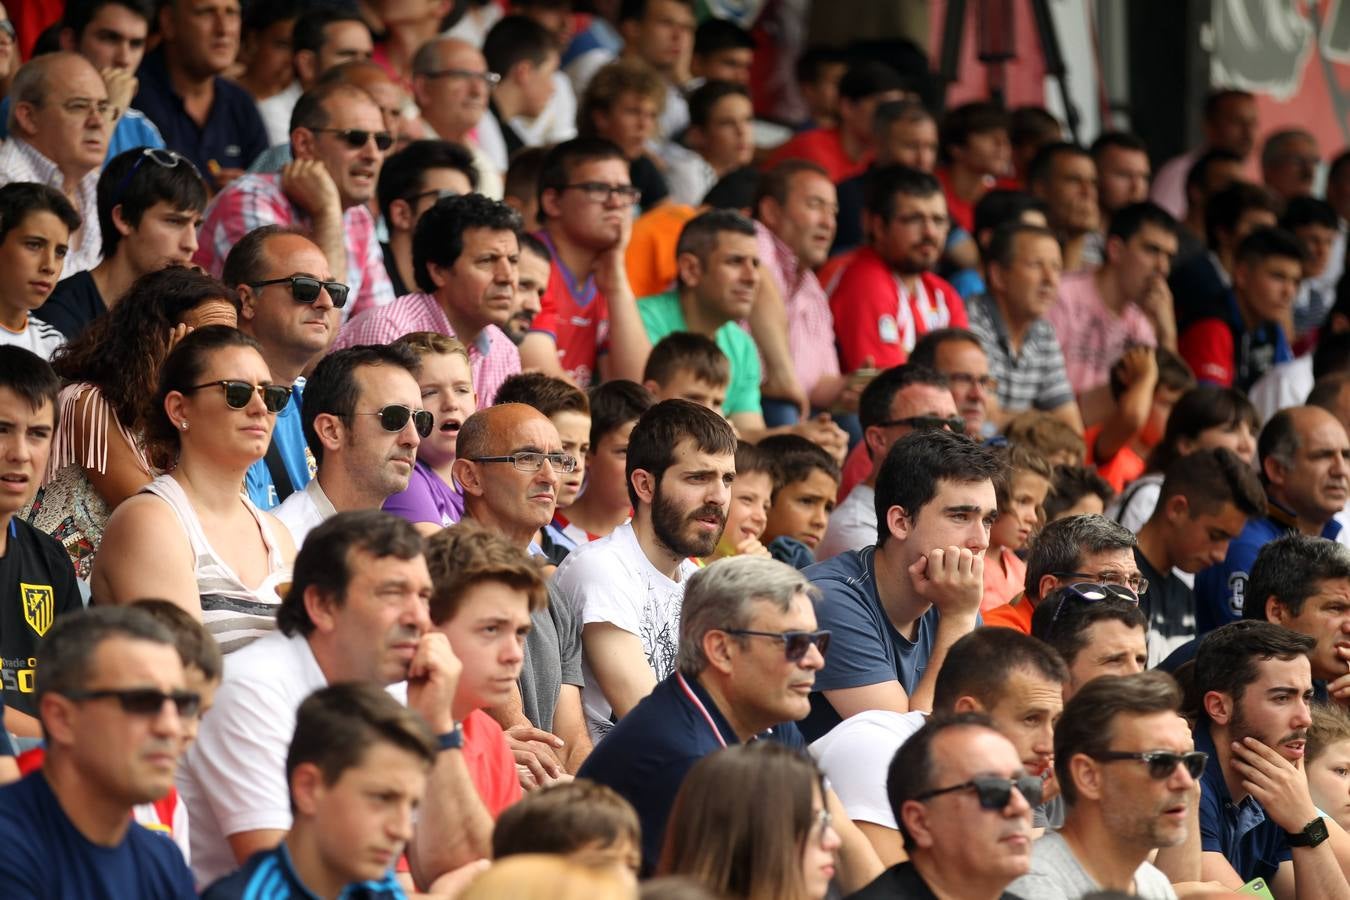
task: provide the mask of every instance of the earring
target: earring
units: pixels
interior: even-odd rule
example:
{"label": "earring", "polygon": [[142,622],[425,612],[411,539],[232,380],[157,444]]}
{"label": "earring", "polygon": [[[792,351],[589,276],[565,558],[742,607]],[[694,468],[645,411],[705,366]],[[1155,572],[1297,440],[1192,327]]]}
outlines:
{"label": "earring", "polygon": [[186,420],[180,423],[181,430],[185,431],[189,429],[189,424]]}

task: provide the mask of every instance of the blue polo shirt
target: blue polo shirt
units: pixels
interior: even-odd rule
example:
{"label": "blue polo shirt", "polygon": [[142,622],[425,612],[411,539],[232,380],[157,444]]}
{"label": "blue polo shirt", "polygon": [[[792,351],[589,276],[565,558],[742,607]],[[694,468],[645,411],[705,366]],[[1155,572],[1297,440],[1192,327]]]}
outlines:
{"label": "blue polo shirt", "polygon": [[1269,882],[1275,875],[1281,863],[1293,858],[1283,829],[1268,817],[1258,801],[1249,795],[1238,804],[1233,803],[1224,778],[1220,761],[1206,721],[1193,734],[1196,749],[1210,754],[1202,779],[1199,812],[1202,852],[1217,852],[1222,854],[1244,882],[1259,877]]}
{"label": "blue polo shirt", "polygon": [[[1246,583],[1252,565],[1260,549],[1267,543],[1283,535],[1294,533],[1296,527],[1293,514],[1268,499],[1266,517],[1250,520],[1238,537],[1231,542],[1224,561],[1200,572],[1195,578],[1196,630],[1198,638],[1220,626],[1242,618]],[[1333,518],[1326,523],[1320,536],[1335,541],[1342,526]]]}
{"label": "blue polo shirt", "polygon": [[143,112],[158,128],[167,146],[181,153],[191,160],[214,190],[223,186],[216,181],[213,172],[217,169],[247,169],[250,163],[269,146],[265,127],[252,97],[237,84],[220,77],[214,78],[214,99],[205,125],[200,127],[184,108],[182,98],[173,91],[162,47],[146,55],[138,72],[139,88],[132,105]]}
{"label": "blue polo shirt", "polygon": [[[272,440],[279,450],[283,464],[295,491],[302,491],[314,476],[316,469],[304,436],[301,421],[301,409],[305,379],[301,378],[293,385],[291,401],[276,417]],[[247,470],[245,482],[249,498],[259,509],[268,510],[275,508],[279,502],[272,475],[265,458],[257,461]]]}
{"label": "blue polo shirt", "polygon": [[[257,852],[246,861],[243,867],[213,883],[201,896],[201,900],[265,900],[311,900],[317,896],[304,885],[295,872],[285,842],[273,849]],[[348,884],[338,896],[338,900],[406,900],[406,895],[391,870],[382,880]]]}
{"label": "blue polo shirt", "polygon": [[[696,762],[726,745],[739,744],[737,736],[712,699],[696,678],[683,678],[677,671],[658,684],[596,747],[577,774],[614,789],[635,806],[641,825],[644,875],[652,872],[660,854],[667,820],[683,778]],[[805,751],[805,742],[794,723],[784,723],[759,736]]]}

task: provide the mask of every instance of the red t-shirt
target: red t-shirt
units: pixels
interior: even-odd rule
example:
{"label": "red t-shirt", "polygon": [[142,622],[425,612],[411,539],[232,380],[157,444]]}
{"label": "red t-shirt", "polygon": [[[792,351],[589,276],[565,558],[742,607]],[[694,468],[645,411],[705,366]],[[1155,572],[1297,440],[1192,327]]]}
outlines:
{"label": "red t-shirt", "polygon": [[512,753],[500,725],[481,710],[473,710],[461,724],[464,736],[463,750],[465,762],[476,789],[494,821],[505,808],[520,800],[523,794]]}
{"label": "red t-shirt", "polygon": [[554,255],[547,289],[541,301],[541,308],[531,326],[531,331],[546,333],[555,338],[560,365],[582,390],[598,380],[597,359],[608,341],[608,315],[606,298],[596,287],[593,277],[587,276],[583,283],[576,285],[563,267],[545,234],[538,235],[548,243]]}
{"label": "red t-shirt", "polygon": [[921,288],[901,301],[902,284],[887,263],[869,246],[858,251],[833,288],[830,301],[840,353],[841,370],[849,373],[861,368],[869,358],[873,367],[883,369],[904,363],[918,338],[930,331],[946,327],[968,327],[968,321],[964,304],[956,290],[940,276],[926,272],[919,276]]}
{"label": "red t-shirt", "polygon": [[840,485],[837,495],[837,502],[841,503],[856,486],[866,480],[873,467],[873,460],[867,452],[866,441],[860,440],[849,453],[842,468]]}
{"label": "red t-shirt", "polygon": [[783,161],[791,159],[802,159],[814,162],[825,169],[831,181],[838,183],[865,172],[871,162],[872,153],[865,153],[859,160],[850,160],[844,149],[840,132],[837,128],[816,128],[799,133],[771,153],[765,164],[766,171]]}
{"label": "red t-shirt", "polygon": [[1122,447],[1109,461],[1096,458],[1095,444],[1105,425],[1097,424],[1086,429],[1084,437],[1087,448],[1086,456],[1088,464],[1095,464],[1098,474],[1112,486],[1117,493],[1123,492],[1125,486],[1143,474],[1146,468],[1146,462],[1129,446]]}
{"label": "red t-shirt", "polygon": [[1180,354],[1190,366],[1198,381],[1225,387],[1232,387],[1235,377],[1235,359],[1233,335],[1227,323],[1218,318],[1204,318],[1187,328],[1180,338],[1178,349]]}

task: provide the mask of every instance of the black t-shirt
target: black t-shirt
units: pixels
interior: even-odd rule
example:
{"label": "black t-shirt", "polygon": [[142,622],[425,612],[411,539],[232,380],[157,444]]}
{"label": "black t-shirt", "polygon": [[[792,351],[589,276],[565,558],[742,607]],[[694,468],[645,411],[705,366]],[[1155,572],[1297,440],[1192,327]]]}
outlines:
{"label": "black t-shirt", "polygon": [[[937,900],[936,896],[924,881],[911,862],[907,861],[888,868],[872,882],[856,892],[848,896],[847,900]],[[998,900],[1019,900],[1013,895],[1003,892]]]}
{"label": "black t-shirt", "polygon": [[0,675],[6,704],[35,717],[37,713],[35,699],[36,647],[57,616],[81,610],[83,606],[69,555],[59,542],[25,522],[11,519],[5,553],[0,559],[0,639]]}
{"label": "black t-shirt", "polygon": [[90,273],[86,270],[59,281],[48,299],[33,315],[60,331],[69,340],[73,340],[94,320],[108,312],[107,307]]}
{"label": "black t-shirt", "polygon": [[633,185],[641,191],[640,209],[646,212],[658,205],[669,196],[669,189],[663,174],[654,162],[645,155],[637,158],[630,163],[630,179]]}
{"label": "black t-shirt", "polygon": [[1163,575],[1156,570],[1136,547],[1134,553],[1141,575],[1149,581],[1149,589],[1140,597],[1140,608],[1148,618],[1148,667],[1156,667],[1173,652],[1196,636],[1195,601],[1193,591],[1172,570]]}

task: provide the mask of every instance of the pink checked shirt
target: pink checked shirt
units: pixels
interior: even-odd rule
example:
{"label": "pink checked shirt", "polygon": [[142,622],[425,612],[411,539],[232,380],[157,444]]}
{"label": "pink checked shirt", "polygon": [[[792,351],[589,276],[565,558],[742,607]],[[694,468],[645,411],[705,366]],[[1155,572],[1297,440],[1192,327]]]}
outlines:
{"label": "pink checked shirt", "polygon": [[822,378],[840,373],[832,314],[827,296],[815,273],[801,266],[793,251],[758,220],[755,224],[761,266],[774,281],[784,299],[788,320],[788,343],[800,385],[808,397]]}
{"label": "pink checked shirt", "polygon": [[[280,174],[249,174],[236,179],[220,192],[208,208],[199,236],[199,248],[193,260],[215,277],[220,278],[228,252],[245,234],[259,227],[274,224],[311,230],[311,219],[284,194]],[[390,303],[394,297],[375,230],[374,218],[366,206],[356,205],[343,212],[347,263],[346,282],[351,290],[348,303],[341,311],[344,321],[364,311]]]}
{"label": "pink checked shirt", "polygon": [[[384,345],[413,332],[434,332],[450,337],[457,337],[434,295],[423,293],[414,293],[400,297],[388,305],[362,313],[344,325],[332,349],[371,344]],[[488,325],[473,342],[466,342],[479,409],[491,406],[503,381],[521,371],[519,352],[503,331],[494,325]]]}
{"label": "pink checked shirt", "polygon": [[1058,300],[1046,315],[1054,329],[1064,355],[1067,377],[1075,394],[1081,394],[1107,383],[1111,367],[1130,345],[1156,346],[1157,341],[1152,324],[1141,310],[1132,303],[1127,303],[1119,316],[1105,307],[1097,288],[1093,271],[1068,274],[1062,278]]}

